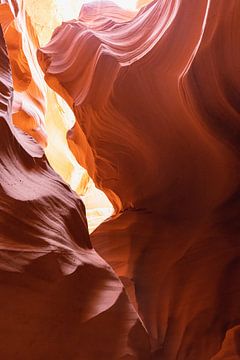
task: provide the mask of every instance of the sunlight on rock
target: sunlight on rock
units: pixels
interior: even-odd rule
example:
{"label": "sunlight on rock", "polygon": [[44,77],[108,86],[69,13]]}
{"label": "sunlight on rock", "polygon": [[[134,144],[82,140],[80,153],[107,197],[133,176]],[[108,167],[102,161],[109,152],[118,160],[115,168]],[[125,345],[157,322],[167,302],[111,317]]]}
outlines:
{"label": "sunlight on rock", "polygon": [[[75,118],[72,111],[66,102],[52,90],[48,87],[47,96],[47,111],[45,119],[48,138],[48,145],[45,152],[50,164],[57,173],[81,196],[86,208],[89,230],[90,232],[94,231],[97,226],[113,214],[113,207],[105,194],[96,188],[85,169],[79,165],[69,148],[66,138],[66,133],[75,124]],[[33,25],[36,30],[41,45],[45,44],[50,40],[53,30],[65,20],[77,17],[84,1],[43,0],[40,4],[38,1],[26,0],[26,9],[32,20]]]}
{"label": "sunlight on rock", "polygon": [[54,169],[81,197],[86,207],[89,230],[90,233],[96,229],[104,220],[112,215],[113,211],[113,207],[105,194],[96,188],[85,169],[79,165],[69,148],[66,138],[67,131],[73,126],[75,119],[71,109],[63,99],[50,89],[48,89],[48,104],[46,118],[46,128],[48,135],[48,145],[45,152],[48,159],[51,165]]}
{"label": "sunlight on rock", "polygon": [[[50,39],[53,32],[63,21],[67,21],[73,19],[77,19],[79,15],[82,5],[87,3],[94,2],[100,2],[102,1],[90,0],[43,0],[40,2],[36,0],[26,0],[26,9],[30,16],[33,24],[37,32],[41,46],[46,45]],[[146,3],[148,1],[143,1],[138,3],[137,0],[115,0],[111,2],[113,2],[119,6],[126,9],[132,10],[136,10],[136,7]]]}

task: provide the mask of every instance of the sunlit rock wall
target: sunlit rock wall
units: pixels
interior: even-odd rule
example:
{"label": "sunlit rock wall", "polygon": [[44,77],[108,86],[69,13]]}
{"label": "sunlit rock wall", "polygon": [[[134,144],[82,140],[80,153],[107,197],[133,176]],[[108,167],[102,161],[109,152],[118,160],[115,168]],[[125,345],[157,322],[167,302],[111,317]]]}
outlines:
{"label": "sunlit rock wall", "polygon": [[149,359],[149,342],[147,334],[137,314],[129,302],[121,283],[110,267],[95,251],[90,243],[84,206],[81,200],[49,165],[39,144],[29,135],[15,127],[12,121],[12,116],[14,105],[14,96],[13,92],[14,82],[8,50],[4,34],[0,25],[0,192],[0,289],[1,293],[0,306],[0,358],[8,360],[19,359],[111,359]]}
{"label": "sunlit rock wall", "polygon": [[36,50],[39,46],[39,43],[29,18],[25,12],[23,1],[5,1],[0,3],[0,20],[3,27],[4,34],[8,49],[12,72],[14,90],[13,109],[13,120],[14,124],[29,134],[44,147],[47,143],[47,137],[44,126],[44,117],[46,109],[46,85],[44,82],[41,70],[36,59]]}
{"label": "sunlit rock wall", "polygon": [[[1,7],[0,20],[2,24],[9,53],[13,76],[14,95],[13,106],[13,121],[16,126],[29,134],[45,149],[45,153],[51,165],[71,187],[75,191],[80,194],[87,208],[88,227],[91,232],[103,221],[113,213],[113,208],[106,196],[97,189],[84,168],[79,165],[67,144],[66,133],[75,121],[74,115],[63,99],[57,96],[47,85],[44,80],[43,75],[36,58],[36,51],[39,46],[39,38],[41,44],[45,44],[49,39],[55,27],[61,23],[64,14],[67,18],[77,12],[81,4],[75,4],[69,14],[64,13],[62,7],[58,8],[55,1],[46,1],[40,4],[33,1],[3,1]],[[96,199],[94,204],[92,199]]]}
{"label": "sunlit rock wall", "polygon": [[153,356],[157,359],[205,360],[225,357],[224,352],[239,357],[238,339],[239,311],[239,230],[238,221],[239,207],[239,67],[240,57],[238,20],[240,15],[240,3],[236,0],[203,0],[199,1],[169,0],[160,1],[154,0],[137,13],[124,20],[126,12],[113,5],[111,15],[103,2],[96,8],[94,3],[83,7],[79,19],[64,23],[55,30],[49,44],[38,51],[38,60],[45,74],[45,81],[66,100],[75,113],[77,121],[68,134],[69,146],[79,163],[86,167],[93,180],[110,198],[120,216],[101,225],[92,236],[94,246],[121,278],[131,300],[144,322],[150,336]]}

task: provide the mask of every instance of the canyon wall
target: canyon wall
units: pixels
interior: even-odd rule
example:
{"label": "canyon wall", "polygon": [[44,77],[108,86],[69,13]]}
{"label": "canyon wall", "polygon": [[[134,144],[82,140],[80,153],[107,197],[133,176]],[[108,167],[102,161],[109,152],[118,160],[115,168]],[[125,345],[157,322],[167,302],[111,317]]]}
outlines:
{"label": "canyon wall", "polygon": [[238,220],[239,208],[239,66],[240,60],[239,29],[240,4],[238,0],[167,0],[159,1],[155,0],[141,8],[137,14],[123,11],[115,5],[104,2],[89,4],[82,8],[79,18],[65,23],[56,29],[49,44],[38,50],[38,59],[47,83],[66,100],[75,113],[76,123],[68,133],[68,144],[79,163],[84,166],[99,188],[105,192],[115,207],[115,217],[101,225],[92,235],[91,240],[98,253],[110,264],[121,279],[135,308],[144,322],[150,337],[153,358],[160,359],[196,360],[223,359],[231,355],[234,359],[239,357],[240,292],[239,231]]}
{"label": "canyon wall", "polygon": [[[49,44],[41,48],[30,16],[25,12],[25,1],[1,0],[0,5],[0,226],[1,233],[0,272],[1,305],[0,310],[0,358],[8,360],[77,359],[119,359],[210,360],[239,359],[240,317],[239,183],[240,57],[240,4],[238,0],[168,0],[138,1],[139,11],[123,10],[110,1],[93,2],[83,6],[78,19],[65,22],[55,30]],[[82,193],[91,177],[96,185],[107,195],[115,209],[115,214],[89,237],[85,208],[80,198],[64,181],[74,182],[73,170],[78,169],[76,161],[88,171],[74,187]],[[54,90],[66,100],[76,118],[72,128],[67,132]],[[54,163],[61,177],[51,168],[45,154]],[[51,150],[44,150],[48,141],[53,144]],[[94,194],[87,202],[94,203]]]}
{"label": "canyon wall", "polygon": [[[0,358],[5,360],[82,359],[149,359],[150,353],[147,333],[138,315],[129,301],[122,284],[116,276],[111,268],[96,252],[90,243],[84,206],[81,200],[49,165],[42,148],[43,130],[37,120],[41,110],[44,116],[44,106],[40,106],[45,94],[39,90],[39,82],[34,82],[34,73],[31,69],[32,56],[24,56],[21,38],[31,39],[30,29],[23,29],[16,34],[18,21],[24,21],[17,2],[0,3],[1,24],[0,29],[0,194],[0,227],[1,231],[0,250],[0,339]],[[28,116],[21,116],[21,124],[17,123],[23,130],[15,127],[14,122],[16,95],[23,102],[18,111]],[[31,137],[33,129],[40,136]],[[32,115],[32,124],[29,128],[30,115]]]}
{"label": "canyon wall", "polygon": [[24,10],[24,3],[21,1],[1,1],[0,6],[0,21],[2,25],[6,43],[7,43],[12,73],[14,89],[14,94],[12,112],[13,123],[31,136],[44,147],[47,143],[47,135],[44,126],[44,119],[46,108],[46,86],[36,56],[36,49],[40,46],[37,37],[31,23],[30,19]]}

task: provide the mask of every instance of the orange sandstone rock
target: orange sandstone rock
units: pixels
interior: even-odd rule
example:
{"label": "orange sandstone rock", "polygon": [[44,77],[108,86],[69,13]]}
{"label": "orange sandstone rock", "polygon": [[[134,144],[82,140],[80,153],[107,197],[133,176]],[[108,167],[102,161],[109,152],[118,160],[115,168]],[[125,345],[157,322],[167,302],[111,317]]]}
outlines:
{"label": "orange sandstone rock", "polygon": [[81,359],[149,359],[149,350],[147,334],[135,311],[129,302],[122,285],[109,266],[92,248],[89,238],[84,206],[82,202],[50,167],[39,145],[29,136],[14,127],[11,120],[13,90],[9,59],[3,33],[0,26],[0,172],[0,227],[1,231],[0,250],[0,332],[1,336],[0,355],[1,359]]}
{"label": "orange sandstone rock", "polygon": [[227,332],[240,323],[239,310],[239,239],[238,215],[240,206],[238,189],[239,137],[239,34],[238,20],[240,13],[239,1],[211,0],[191,1],[171,0],[155,1],[140,9],[139,13],[130,19],[123,21],[121,9],[117,7],[113,16],[104,13],[105,6],[102,1],[98,16],[90,4],[82,10],[79,19],[64,23],[56,29],[49,44],[38,51],[38,58],[48,84],[63,97],[73,109],[77,119],[76,123],[68,135],[69,146],[80,164],[84,165],[95,182],[110,198],[120,216],[100,226],[92,236],[94,246],[121,278],[150,335],[153,357],[157,359],[206,360],[213,358],[220,350]]}
{"label": "orange sandstone rock", "polygon": [[44,147],[47,143],[47,136],[44,125],[44,118],[46,110],[46,85],[44,82],[42,72],[38,64],[36,56],[36,50],[39,45],[35,32],[31,24],[31,21],[25,11],[24,1],[7,1],[0,5],[0,22],[3,26],[3,29],[8,49],[12,73],[14,90],[13,107],[13,121],[16,126],[29,134],[39,143]]}

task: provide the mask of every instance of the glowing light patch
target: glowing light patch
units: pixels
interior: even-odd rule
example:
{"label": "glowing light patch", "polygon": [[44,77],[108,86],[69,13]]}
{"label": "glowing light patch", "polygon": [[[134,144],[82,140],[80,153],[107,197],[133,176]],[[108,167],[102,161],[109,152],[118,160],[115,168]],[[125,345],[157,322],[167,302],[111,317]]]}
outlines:
{"label": "glowing light patch", "polygon": [[[90,233],[94,231],[100,224],[114,213],[113,207],[106,195],[103,192],[96,188],[93,182],[89,177],[86,170],[80,166],[68,146],[66,136],[67,130],[71,128],[75,122],[75,118],[72,111],[64,100],[52,90],[48,89],[48,103],[46,117],[46,128],[48,135],[48,146],[45,152],[49,162],[53,168],[71,187],[75,191],[80,195],[86,207],[87,220]],[[32,23],[36,30],[41,46],[46,45],[49,41],[54,30],[57,26],[61,25],[62,21],[66,21],[78,18],[82,5],[91,1],[87,0],[40,0],[25,0],[25,4],[27,11],[31,18]],[[130,0],[126,1],[116,0],[115,2],[120,6],[133,9],[136,0],[132,1]]]}
{"label": "glowing light patch", "polygon": [[[55,0],[56,5],[60,16],[61,16],[64,21],[70,20],[76,18],[80,12],[82,5],[87,3],[96,2],[98,1],[96,0],[67,0],[69,1],[63,0]],[[110,0],[115,3],[119,6],[125,9],[134,10],[136,10],[137,2],[137,0]],[[103,0],[98,0],[101,1]]]}

